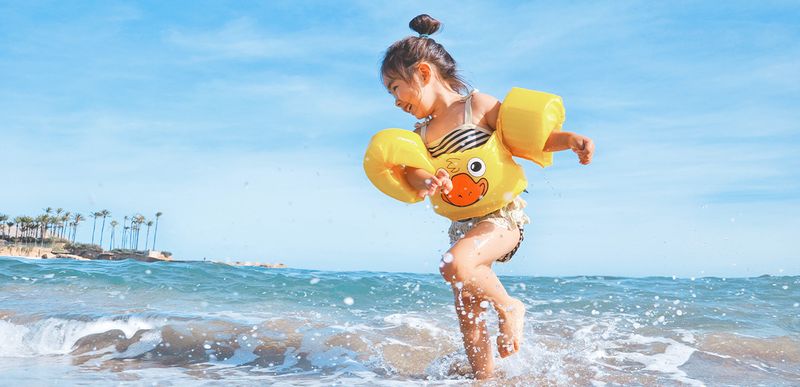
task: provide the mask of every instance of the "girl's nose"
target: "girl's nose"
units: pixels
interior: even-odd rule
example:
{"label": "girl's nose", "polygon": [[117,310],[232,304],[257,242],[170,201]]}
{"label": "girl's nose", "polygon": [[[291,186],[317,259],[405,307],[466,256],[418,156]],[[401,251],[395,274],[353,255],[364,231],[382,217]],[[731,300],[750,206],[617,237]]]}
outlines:
{"label": "girl's nose", "polygon": [[397,107],[401,107],[402,104],[400,100],[396,98],[395,100],[395,104]]}

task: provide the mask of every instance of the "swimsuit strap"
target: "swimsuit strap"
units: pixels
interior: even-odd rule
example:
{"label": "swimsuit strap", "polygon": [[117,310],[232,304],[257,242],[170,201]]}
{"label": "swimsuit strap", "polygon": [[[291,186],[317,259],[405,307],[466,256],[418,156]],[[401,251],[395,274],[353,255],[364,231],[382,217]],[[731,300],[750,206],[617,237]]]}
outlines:
{"label": "swimsuit strap", "polygon": [[426,121],[421,123],[420,124],[420,137],[422,138],[423,142],[424,143],[425,143],[427,126],[428,126],[428,122]]}
{"label": "swimsuit strap", "polygon": [[472,92],[463,99],[465,102],[464,125],[472,125],[472,112],[471,101],[474,94],[475,93],[479,91],[475,88]]}
{"label": "swimsuit strap", "polygon": [[[465,103],[464,124],[460,125],[459,128],[466,125],[482,129],[483,132],[486,129],[479,128],[475,125],[472,124],[472,109],[471,104],[472,96],[479,90],[474,89],[466,96],[462,97],[462,99]],[[420,136],[427,147],[426,138],[426,133],[427,127],[430,121],[430,116],[424,120],[424,121],[420,123]]]}

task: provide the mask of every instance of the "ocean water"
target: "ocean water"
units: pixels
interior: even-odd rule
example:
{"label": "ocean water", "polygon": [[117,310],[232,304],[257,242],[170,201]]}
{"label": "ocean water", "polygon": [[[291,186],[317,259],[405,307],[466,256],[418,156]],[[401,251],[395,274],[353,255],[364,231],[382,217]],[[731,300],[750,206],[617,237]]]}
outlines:
{"label": "ocean water", "polygon": [[[471,377],[452,304],[452,293],[438,275],[364,272],[331,272],[232,266],[204,262],[154,263],[115,261],[34,260],[0,257],[0,384],[15,385],[123,384],[138,385],[461,385]],[[764,277],[752,278],[502,277],[508,290],[528,306],[522,352],[497,362],[499,375],[486,385],[568,385],[591,386],[640,385],[752,385],[779,386],[800,385],[800,277]],[[484,316],[495,335],[498,320],[492,312]]]}

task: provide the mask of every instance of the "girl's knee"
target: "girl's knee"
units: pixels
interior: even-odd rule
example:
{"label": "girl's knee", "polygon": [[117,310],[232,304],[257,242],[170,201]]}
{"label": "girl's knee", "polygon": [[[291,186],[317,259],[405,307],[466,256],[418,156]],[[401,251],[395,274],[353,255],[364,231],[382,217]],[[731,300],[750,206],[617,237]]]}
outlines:
{"label": "girl's knee", "polygon": [[476,267],[473,261],[468,254],[454,254],[452,250],[443,255],[440,265],[440,272],[445,281],[450,283],[463,282],[473,277]]}

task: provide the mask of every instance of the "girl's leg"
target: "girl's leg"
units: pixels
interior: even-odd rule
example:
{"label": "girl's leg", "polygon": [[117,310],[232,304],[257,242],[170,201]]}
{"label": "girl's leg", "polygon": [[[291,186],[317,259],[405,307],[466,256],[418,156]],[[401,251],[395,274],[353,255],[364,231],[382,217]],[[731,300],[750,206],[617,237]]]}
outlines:
{"label": "girl's leg", "polygon": [[[440,272],[453,287],[456,294],[456,304],[460,322],[465,316],[458,309],[459,304],[470,305],[474,309],[480,310],[480,303],[485,300],[491,302],[497,310],[500,322],[500,335],[498,339],[498,351],[503,358],[519,350],[522,337],[522,327],[524,320],[524,305],[520,301],[510,297],[491,268],[493,262],[512,250],[519,240],[519,231],[506,229],[489,222],[480,222],[449,250],[452,260],[444,258]],[[474,371],[494,368],[491,354],[487,356],[479,356],[469,358]],[[475,330],[479,333],[485,332],[485,328],[464,331],[462,327],[462,332],[476,335]],[[470,348],[466,348],[468,356],[472,356]],[[473,312],[473,325],[477,313]],[[488,342],[488,336],[481,339]]]}
{"label": "girl's leg", "polygon": [[494,365],[492,349],[485,321],[477,319],[485,310],[480,304],[481,300],[473,296],[466,290],[454,288],[455,300],[455,306],[466,354],[475,375],[476,379],[486,379],[491,377],[494,372]]}

